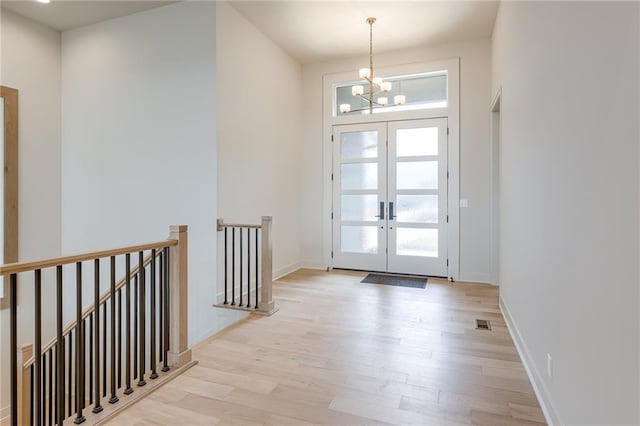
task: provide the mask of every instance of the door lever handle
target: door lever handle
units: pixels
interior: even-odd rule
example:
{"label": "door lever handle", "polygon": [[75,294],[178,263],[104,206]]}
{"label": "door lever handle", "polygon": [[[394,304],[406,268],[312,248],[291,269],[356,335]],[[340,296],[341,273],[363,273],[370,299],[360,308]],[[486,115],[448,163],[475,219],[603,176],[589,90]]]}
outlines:
{"label": "door lever handle", "polygon": [[380,201],[382,202],[379,202],[379,215],[377,215],[374,217],[381,219],[379,220],[384,220],[385,218],[384,206],[384,202]]}
{"label": "door lever handle", "polygon": [[394,210],[394,202],[389,202],[389,220],[393,220],[395,219]]}

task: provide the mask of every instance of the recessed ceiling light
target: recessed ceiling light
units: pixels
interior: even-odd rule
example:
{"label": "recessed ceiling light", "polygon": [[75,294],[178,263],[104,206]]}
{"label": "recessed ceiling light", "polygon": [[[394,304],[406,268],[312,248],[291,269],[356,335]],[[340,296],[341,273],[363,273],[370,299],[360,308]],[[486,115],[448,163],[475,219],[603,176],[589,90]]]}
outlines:
{"label": "recessed ceiling light", "polygon": [[40,3],[46,4],[50,3],[50,0],[35,0]]}

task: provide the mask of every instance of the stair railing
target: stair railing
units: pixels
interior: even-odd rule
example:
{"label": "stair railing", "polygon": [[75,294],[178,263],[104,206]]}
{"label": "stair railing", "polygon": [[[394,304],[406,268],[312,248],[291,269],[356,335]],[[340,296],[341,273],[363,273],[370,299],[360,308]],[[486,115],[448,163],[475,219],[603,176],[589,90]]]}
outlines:
{"label": "stair railing", "polygon": [[217,231],[221,233],[223,265],[222,269],[224,290],[224,301],[215,306],[255,312],[268,315],[272,315],[278,310],[273,300],[272,291],[272,216],[262,216],[260,225],[225,223],[223,219],[217,219]]}
{"label": "stair railing", "polygon": [[[145,377],[155,380],[174,366],[185,365],[192,360],[187,341],[188,328],[187,317],[187,226],[170,226],[170,237],[164,241],[39,261],[8,264],[0,267],[0,275],[9,279],[10,339],[10,386],[11,392],[10,425],[64,424],[65,419],[73,418],[74,424],[84,423],[87,409],[97,414],[103,411],[103,400],[116,404],[133,393],[132,380],[137,380],[136,388],[147,385]],[[21,285],[28,285],[29,278],[33,279],[34,343],[18,347],[18,306],[17,293],[19,277]],[[55,285],[56,337],[42,346],[42,285]],[[63,265],[75,265],[75,321],[63,328]],[[83,311],[83,267],[93,263],[92,304]],[[109,291],[100,295],[101,267],[103,259],[108,259]],[[55,283],[42,282],[42,270],[55,269]],[[116,281],[117,261],[124,259],[124,278]],[[132,255],[137,258],[137,265],[131,266]]]}

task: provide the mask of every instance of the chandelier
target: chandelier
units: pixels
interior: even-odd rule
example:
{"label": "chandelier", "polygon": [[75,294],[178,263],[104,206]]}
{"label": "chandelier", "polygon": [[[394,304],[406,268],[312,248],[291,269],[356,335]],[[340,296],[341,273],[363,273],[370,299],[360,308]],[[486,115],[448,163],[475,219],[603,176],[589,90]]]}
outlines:
{"label": "chandelier", "polygon": [[[365,92],[364,85],[356,85],[352,86],[352,95],[361,99],[368,103],[368,107],[352,110],[349,103],[340,104],[339,109],[342,114],[369,110],[369,113],[373,113],[374,108],[377,109],[389,106],[389,100],[387,96],[380,96],[392,90],[392,83],[383,81],[382,77],[376,77],[374,73],[373,62],[372,34],[373,30],[373,25],[376,21],[376,17],[369,17],[366,21],[370,27],[369,60],[370,58],[369,68],[361,68],[358,76],[368,82],[368,92]],[[393,105],[401,105],[405,104],[406,96],[398,94],[394,96]]]}

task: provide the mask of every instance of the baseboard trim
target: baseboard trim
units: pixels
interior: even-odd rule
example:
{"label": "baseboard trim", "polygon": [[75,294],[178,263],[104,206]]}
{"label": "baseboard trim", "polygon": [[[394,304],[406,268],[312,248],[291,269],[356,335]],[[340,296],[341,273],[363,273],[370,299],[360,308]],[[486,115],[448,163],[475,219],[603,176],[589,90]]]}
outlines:
{"label": "baseboard trim", "polygon": [[485,274],[467,274],[461,273],[459,277],[458,281],[465,282],[485,284],[489,284],[494,286],[498,286],[490,279],[492,278]]}
{"label": "baseboard trim", "polygon": [[535,364],[526,344],[523,339],[511,314],[507,304],[502,295],[499,295],[499,306],[510,334],[515,344],[517,350],[524,366],[546,420],[549,426],[559,425],[563,424],[560,420],[557,412],[552,402],[551,396]]}
{"label": "baseboard trim", "polygon": [[178,365],[172,366],[171,374],[167,374],[153,381],[147,382],[148,389],[138,390],[126,399],[121,399],[120,403],[112,409],[109,406],[109,409],[95,415],[88,415],[89,424],[100,425],[104,424],[123,412],[130,407],[143,399],[153,392],[157,390],[167,383],[180,376],[186,371],[198,363],[195,359],[182,365]]}
{"label": "baseboard trim", "polygon": [[273,271],[272,277],[273,281],[275,281],[279,279],[296,271],[302,267],[302,262],[296,262],[291,264],[290,264]]}
{"label": "baseboard trim", "polygon": [[305,260],[301,262],[301,267],[298,269],[302,269],[321,270],[325,271],[329,268],[321,262],[319,262],[311,260]]}

